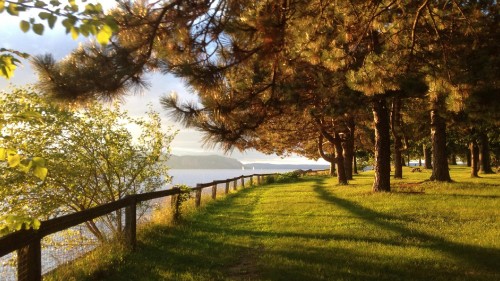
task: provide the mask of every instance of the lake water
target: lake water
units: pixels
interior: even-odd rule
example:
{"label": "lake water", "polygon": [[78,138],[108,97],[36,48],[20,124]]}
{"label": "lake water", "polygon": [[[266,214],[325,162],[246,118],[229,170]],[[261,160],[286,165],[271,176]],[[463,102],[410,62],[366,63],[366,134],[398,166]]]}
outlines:
{"label": "lake water", "polygon": [[222,169],[199,169],[195,170],[187,169],[173,169],[168,172],[172,177],[172,185],[181,184],[185,184],[191,187],[195,187],[199,183],[207,183],[211,182],[215,180],[223,180],[238,177],[244,175],[258,174],[279,173],[283,173],[290,172],[290,169],[252,170]]}
{"label": "lake water", "polygon": [[[284,173],[292,171],[291,169],[272,169],[252,170],[222,169],[198,169],[194,170],[188,169],[171,169],[168,173],[172,178],[171,184],[164,189],[168,189],[177,184],[184,184],[194,188],[199,183],[208,183],[217,180],[224,180],[237,177],[244,175],[259,174]],[[45,249],[42,250],[42,271],[45,273],[55,268],[60,264],[72,259],[73,259],[82,254],[83,248],[87,249],[86,251],[92,250],[93,246],[79,247],[80,250],[73,253],[71,251],[65,251],[63,259],[59,259],[53,250]],[[7,261],[14,256],[10,254],[0,258],[0,280],[5,281],[16,280],[16,267]],[[211,192],[211,188],[207,188],[205,192]]]}

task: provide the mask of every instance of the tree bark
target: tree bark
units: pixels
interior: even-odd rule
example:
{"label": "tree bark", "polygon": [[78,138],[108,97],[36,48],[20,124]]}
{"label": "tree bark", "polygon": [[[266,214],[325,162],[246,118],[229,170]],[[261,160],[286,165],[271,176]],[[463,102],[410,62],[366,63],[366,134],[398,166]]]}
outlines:
{"label": "tree bark", "polygon": [[342,143],[340,136],[337,132],[334,132],[333,135],[326,131],[322,126],[321,122],[318,120],[318,125],[321,133],[319,138],[319,142],[321,146],[320,153],[321,155],[322,147],[322,143],[323,137],[327,139],[334,146],[335,154],[335,158],[331,162],[335,162],[337,166],[337,174],[338,184],[343,185],[347,185],[348,183],[345,172],[343,152]]}
{"label": "tree bark", "polygon": [[456,156],[457,155],[453,153],[450,155],[449,164],[452,165],[457,165]]}
{"label": "tree bark", "polygon": [[334,139],[335,155],[337,167],[337,172],[338,184],[342,185],[346,185],[348,184],[348,180],[346,175],[345,162],[343,154],[343,150],[342,143],[341,139],[338,133],[334,133]]}
{"label": "tree bark", "polygon": [[470,148],[467,148],[466,153],[466,163],[467,167],[471,167],[471,160],[472,162],[471,156],[471,152]]}
{"label": "tree bark", "polygon": [[430,148],[426,147],[425,143],[423,146],[424,159],[425,169],[432,169],[432,153]]}
{"label": "tree bark", "polygon": [[330,164],[329,175],[333,177],[337,176],[336,172],[335,163],[330,162]]}
{"label": "tree bark", "polygon": [[438,98],[437,100],[432,102],[431,117],[431,128],[432,150],[432,164],[433,166],[432,171],[431,180],[440,181],[451,181],[451,177],[450,177],[447,159],[446,144],[446,125],[445,120],[440,114],[441,110],[444,106],[444,98]]}
{"label": "tree bark", "polygon": [[391,153],[390,148],[390,128],[389,111],[387,107],[387,103],[385,97],[379,97],[373,100],[373,111],[375,134],[375,168],[374,166],[375,177],[372,189],[375,192],[390,192],[390,174],[391,164],[390,157]]}
{"label": "tree bark", "polygon": [[318,152],[323,159],[330,163],[330,169],[329,173],[332,177],[336,176],[335,162],[335,158],[331,155],[330,154],[326,154],[323,148],[323,137],[322,133],[320,133],[318,139]]}
{"label": "tree bark", "polygon": [[494,173],[491,167],[490,156],[490,152],[487,133],[481,132],[479,136],[480,140],[480,149],[481,169],[481,173],[488,174]]}
{"label": "tree bark", "polygon": [[353,161],[354,157],[355,125],[354,119],[351,115],[347,119],[346,123],[348,131],[346,139],[343,146],[344,150],[344,163],[346,176],[347,180],[352,180],[353,178]]}
{"label": "tree bark", "polygon": [[401,135],[399,131],[400,121],[400,116],[401,98],[395,97],[392,104],[391,117],[390,124],[391,122],[391,130],[394,141],[394,149],[393,153],[394,163],[394,179],[401,179],[403,176],[402,166],[404,165],[404,161],[402,155],[402,139]]}
{"label": "tree bark", "polygon": [[479,155],[479,148],[476,140],[474,138],[471,142],[470,140],[469,146],[471,157],[471,177],[478,177],[478,173]]}

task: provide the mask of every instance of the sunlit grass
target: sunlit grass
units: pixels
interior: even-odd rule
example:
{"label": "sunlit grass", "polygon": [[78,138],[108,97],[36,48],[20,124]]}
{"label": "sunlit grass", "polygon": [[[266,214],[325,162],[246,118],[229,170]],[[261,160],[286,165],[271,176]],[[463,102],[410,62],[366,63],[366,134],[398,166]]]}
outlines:
{"label": "sunlit grass", "polygon": [[[359,175],[347,186],[336,186],[334,177],[307,177],[293,184],[274,184],[248,188],[229,194],[223,200],[212,201],[208,198],[203,200],[205,206],[198,211],[191,207],[186,211],[184,221],[176,226],[160,220],[139,231],[138,250],[99,275],[101,280],[500,280],[500,176],[496,174],[474,179],[469,178],[469,169],[464,167],[452,167],[452,183],[429,182],[430,171],[412,173],[405,167],[403,180],[392,180],[392,193],[371,193],[373,174],[368,172]],[[94,275],[87,280],[95,280]]]}

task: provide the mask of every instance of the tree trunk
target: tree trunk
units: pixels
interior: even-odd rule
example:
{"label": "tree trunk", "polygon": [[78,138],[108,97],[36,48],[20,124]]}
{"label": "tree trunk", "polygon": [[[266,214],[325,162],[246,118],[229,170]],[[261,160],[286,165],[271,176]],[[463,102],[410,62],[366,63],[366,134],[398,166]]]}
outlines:
{"label": "tree trunk", "polygon": [[385,97],[379,97],[378,99],[374,99],[373,104],[373,111],[375,134],[375,165],[374,169],[375,177],[372,189],[375,192],[390,191],[390,171],[391,167],[390,154],[391,154],[390,147],[390,128],[389,111],[387,107],[387,103]]}
{"label": "tree trunk", "polygon": [[423,166],[422,165],[422,160],[420,156],[419,157],[419,167]]}
{"label": "tree trunk", "polygon": [[[342,143],[340,136],[337,132],[334,132],[333,135],[328,132],[321,126],[321,122],[318,120],[319,130],[320,128],[320,133],[318,141],[318,149],[321,156],[326,159],[325,157],[330,158],[330,163],[336,163],[337,167],[337,173],[338,183],[342,185],[347,185],[348,183],[345,172],[343,152]],[[323,148],[323,138],[325,138],[334,146],[335,154],[334,158],[329,156],[324,153]]]}
{"label": "tree trunk", "polygon": [[432,155],[430,147],[429,149],[424,143],[423,148],[425,169],[432,169],[432,162],[431,157]]}
{"label": "tree trunk", "polygon": [[472,162],[471,156],[471,152],[470,148],[467,148],[466,153],[466,163],[467,167],[471,167],[471,160]]}
{"label": "tree trunk", "polygon": [[490,156],[490,152],[488,140],[488,136],[483,132],[481,132],[479,136],[480,137],[481,147],[480,153],[481,165],[481,172],[485,174],[489,174],[494,173],[491,167]]}
{"label": "tree trunk", "polygon": [[348,181],[346,175],[345,163],[343,153],[342,141],[338,133],[334,133],[334,139],[335,155],[337,167],[337,172],[338,184],[343,185],[347,185]]}
{"label": "tree trunk", "polygon": [[430,178],[431,180],[440,181],[451,181],[451,177],[450,177],[447,159],[446,144],[446,125],[445,120],[441,115],[440,117],[440,112],[444,106],[444,99],[441,97],[432,102],[431,117],[431,128],[432,150],[432,166],[433,164],[432,174]]}
{"label": "tree trunk", "polygon": [[471,157],[471,177],[478,177],[478,173],[479,155],[479,148],[477,144],[477,142],[474,138],[469,144],[469,146]]}
{"label": "tree trunk", "polygon": [[390,124],[391,122],[391,130],[394,141],[394,149],[393,153],[394,163],[394,179],[400,179],[403,177],[402,166],[404,165],[404,161],[402,155],[402,139],[401,135],[399,131],[400,120],[400,116],[401,98],[395,97],[392,104],[391,117]]}
{"label": "tree trunk", "polygon": [[330,162],[332,163],[330,163],[329,175],[333,177],[337,176],[336,172],[335,163]]}
{"label": "tree trunk", "polygon": [[346,176],[347,180],[352,180],[353,178],[353,163],[354,155],[355,125],[354,118],[350,116],[349,116],[346,122],[348,133],[343,147],[344,149],[344,163]]}
{"label": "tree trunk", "polygon": [[325,160],[330,163],[330,170],[329,172],[330,176],[335,177],[336,175],[335,162],[335,158],[330,154],[326,154],[323,148],[323,140],[324,138],[323,133],[320,133],[318,139],[318,152],[321,157]]}
{"label": "tree trunk", "polygon": [[410,164],[411,158],[411,157],[409,153],[407,155],[407,159],[408,163],[407,161],[408,165],[406,166],[410,167],[411,162]]}
{"label": "tree trunk", "polygon": [[452,165],[457,165],[456,156],[457,155],[453,153],[450,155],[449,164]]}

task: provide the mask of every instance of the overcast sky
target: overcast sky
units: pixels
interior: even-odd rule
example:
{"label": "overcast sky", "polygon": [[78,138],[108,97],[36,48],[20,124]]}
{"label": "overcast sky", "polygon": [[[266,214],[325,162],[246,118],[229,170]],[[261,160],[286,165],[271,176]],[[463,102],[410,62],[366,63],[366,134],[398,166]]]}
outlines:
{"label": "overcast sky", "polygon": [[[159,97],[175,92],[182,99],[196,99],[196,95],[189,93],[180,80],[170,75],[150,74],[147,79],[151,86],[140,95],[131,94],[125,97],[123,107],[133,116],[142,116],[148,110],[148,104],[152,105],[155,110],[161,113],[164,126],[172,126],[180,131],[171,145],[172,153],[178,155],[221,155],[237,159],[244,163],[255,162],[309,164],[316,162],[301,157],[295,156],[284,158],[274,155],[265,155],[256,151],[247,151],[242,153],[235,151],[229,154],[224,154],[221,150],[202,147],[202,135],[196,131],[184,128],[170,120],[159,105]],[[71,39],[71,35],[66,35],[58,20],[55,30],[46,30],[42,37],[31,32],[23,33],[19,27],[19,18],[10,16],[4,11],[0,16],[0,48],[9,48],[35,55],[51,53],[59,60],[68,54],[80,43],[90,39],[81,37],[76,41]],[[23,61],[23,65],[17,69],[12,79],[8,80],[0,77],[0,91],[8,90],[9,86],[21,86],[36,82],[37,77],[27,61]],[[320,161],[321,165],[328,162]],[[104,3],[112,1],[100,1]]]}

